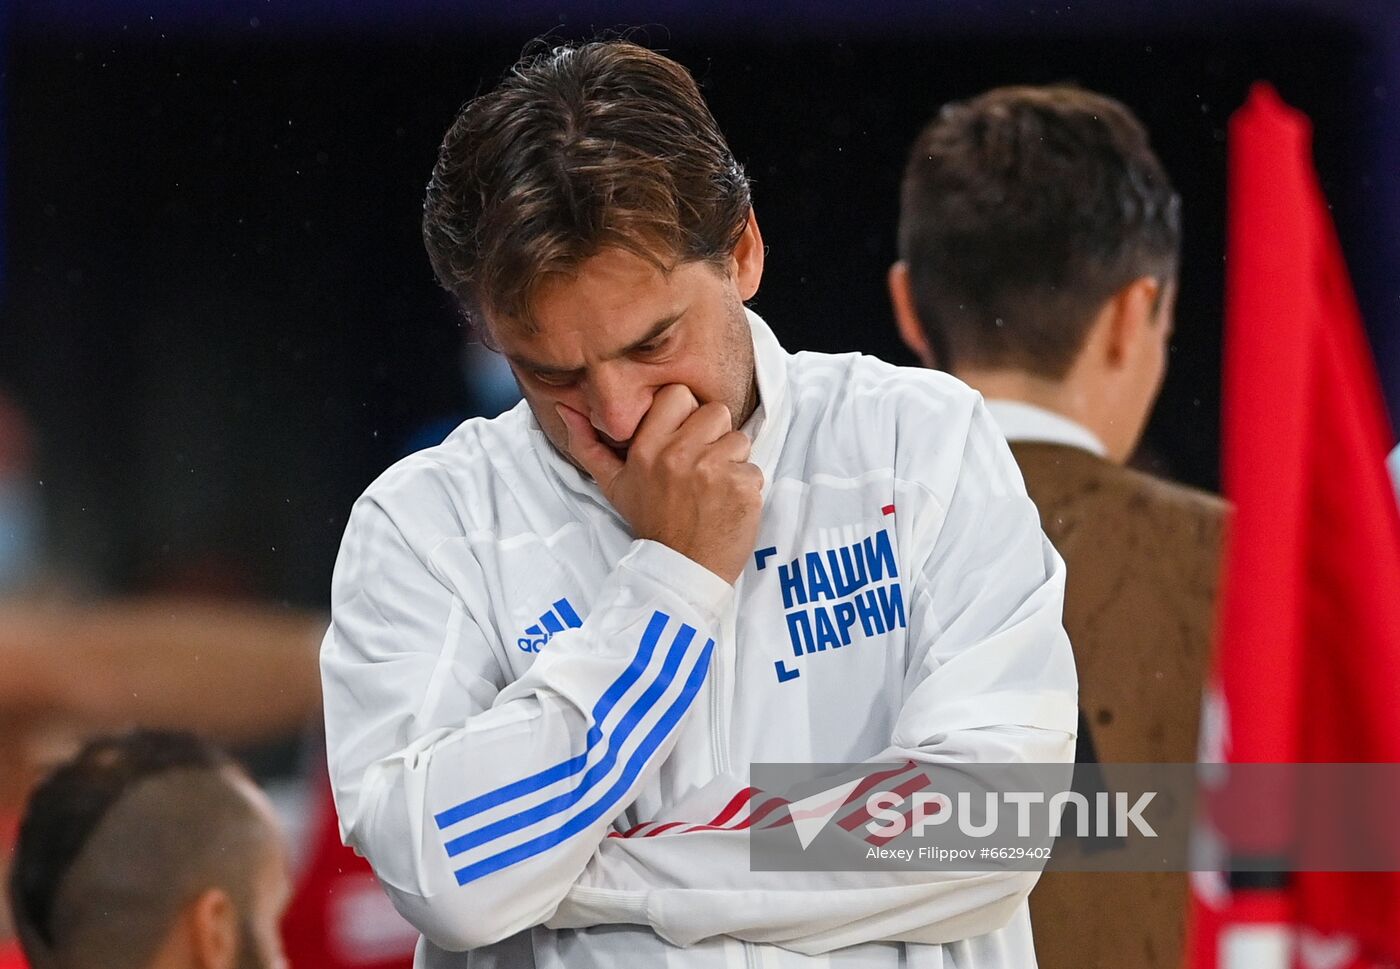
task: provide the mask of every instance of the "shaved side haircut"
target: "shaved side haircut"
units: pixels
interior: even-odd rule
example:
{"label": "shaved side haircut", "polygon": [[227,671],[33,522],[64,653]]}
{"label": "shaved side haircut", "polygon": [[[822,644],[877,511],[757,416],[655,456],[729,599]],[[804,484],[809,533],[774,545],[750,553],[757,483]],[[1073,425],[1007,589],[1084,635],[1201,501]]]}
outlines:
{"label": "shaved side haircut", "polygon": [[139,969],[151,960],[185,906],[212,887],[226,891],[241,911],[249,910],[256,864],[277,834],[254,800],[254,784],[222,751],[187,733],[140,731],[90,742],[74,759],[55,770],[34,792],[22,818],[11,877],[10,896],[22,948],[34,969],[74,969],[101,966],[105,969]]}

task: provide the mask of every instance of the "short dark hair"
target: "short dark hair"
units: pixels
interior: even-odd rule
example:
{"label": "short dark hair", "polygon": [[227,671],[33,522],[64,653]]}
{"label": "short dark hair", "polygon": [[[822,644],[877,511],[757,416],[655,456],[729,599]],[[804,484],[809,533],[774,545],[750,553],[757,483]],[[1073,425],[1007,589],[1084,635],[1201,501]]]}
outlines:
{"label": "short dark hair", "polygon": [[[116,933],[124,940],[159,942],[149,937],[166,926],[167,909],[190,899],[151,899],[150,884],[158,894],[186,892],[187,873],[172,868],[207,871],[222,865],[250,865],[248,858],[203,860],[198,855],[218,853],[240,840],[225,829],[258,825],[256,810],[234,783],[239,773],[233,761],[217,748],[189,733],[140,730],[91,741],[70,761],[55,769],[31,794],[21,821],[10,879],[10,900],[18,935],[29,961],[38,969],[58,960],[76,939],[109,938]],[[103,828],[150,783],[169,778],[178,780],[178,793],[155,792],[163,807],[135,820],[143,843],[101,845],[102,852],[152,856],[140,862],[139,876],[123,881],[125,872],[104,872],[103,876],[118,886],[122,901],[144,912],[109,911],[112,899],[81,899],[78,904],[98,907],[109,922],[150,920],[152,924],[112,930],[77,924],[63,909],[71,878],[95,843],[113,839]],[[107,966],[137,964],[150,954],[131,951],[135,944],[104,954]],[[188,831],[153,830],[164,822],[189,819]]]}
{"label": "short dark hair", "polygon": [[422,233],[437,279],[468,311],[507,316],[530,326],[530,302],[537,287],[548,275],[569,272],[604,247],[618,247],[645,258],[664,271],[681,262],[726,259],[742,236],[750,206],[749,185],[690,74],[677,62],[624,39],[555,47],[524,56],[494,90],[467,103],[445,136],[426,193]]}
{"label": "short dark hair", "polygon": [[1015,368],[1053,379],[1063,377],[1082,348],[1090,323],[1106,299],[1135,278],[1153,275],[1165,284],[1175,277],[1180,243],[1180,202],[1138,119],[1120,102],[1070,85],[1002,87],[944,108],[913,145],[903,180],[898,243],[900,258],[907,263],[916,308],[940,367]]}

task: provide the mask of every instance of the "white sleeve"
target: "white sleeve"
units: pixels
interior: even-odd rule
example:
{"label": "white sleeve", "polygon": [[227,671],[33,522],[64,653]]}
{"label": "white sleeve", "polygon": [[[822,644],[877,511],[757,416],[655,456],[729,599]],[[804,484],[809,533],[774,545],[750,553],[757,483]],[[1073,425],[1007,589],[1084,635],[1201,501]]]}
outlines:
{"label": "white sleeve", "polygon": [[[1077,722],[1077,688],[1072,655],[1062,624],[1064,563],[1045,538],[1007,447],[980,402],[975,405],[956,482],[916,527],[915,541],[923,552],[910,617],[910,661],[901,708],[887,749],[870,759],[879,762],[912,760],[918,763],[1072,763]],[[951,942],[999,929],[1009,921],[1039,877],[1035,871],[751,872],[748,830],[709,823],[745,780],[720,778],[679,805],[684,823],[608,838],[548,925],[559,928],[620,922],[647,924],[673,944],[686,945],[718,934],[814,954],[869,941]]]}
{"label": "white sleeve", "polygon": [[343,838],[367,858],[400,912],[436,946],[461,951],[497,941],[549,918],[615,819],[636,796],[636,788],[662,764],[708,671],[718,617],[734,593],[729,584],[679,553],[651,541],[637,541],[606,580],[583,626],[556,634],[524,675],[507,686],[483,622],[434,568],[433,554],[443,530],[423,525],[434,513],[417,507],[394,516],[370,493],[353,510],[333,577],[331,625],[321,652],[329,765]]}

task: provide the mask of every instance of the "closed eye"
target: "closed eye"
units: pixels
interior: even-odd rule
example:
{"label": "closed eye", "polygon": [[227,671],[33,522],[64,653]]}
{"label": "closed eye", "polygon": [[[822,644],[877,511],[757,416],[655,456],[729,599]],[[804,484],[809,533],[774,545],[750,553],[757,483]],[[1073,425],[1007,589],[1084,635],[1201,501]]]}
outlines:
{"label": "closed eye", "polygon": [[669,334],[668,334],[635,347],[631,351],[631,355],[637,358],[653,357],[661,354],[667,349],[670,343]]}
{"label": "closed eye", "polygon": [[564,372],[548,371],[546,372],[532,372],[531,376],[533,380],[550,387],[567,387],[575,383],[577,379],[577,374],[573,372]]}

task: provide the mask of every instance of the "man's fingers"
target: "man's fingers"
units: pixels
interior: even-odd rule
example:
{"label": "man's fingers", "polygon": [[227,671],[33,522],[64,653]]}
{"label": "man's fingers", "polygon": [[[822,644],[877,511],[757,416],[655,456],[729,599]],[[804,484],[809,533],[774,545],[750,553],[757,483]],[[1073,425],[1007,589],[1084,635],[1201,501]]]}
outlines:
{"label": "man's fingers", "polygon": [[590,474],[606,494],[613,480],[623,467],[623,461],[599,439],[593,426],[585,416],[565,405],[556,403],[555,408],[565,427],[569,454]]}
{"label": "man's fingers", "polygon": [[752,442],[744,433],[731,430],[716,440],[713,444],[713,453],[724,460],[740,463],[747,463],[751,454]]}
{"label": "man's fingers", "polygon": [[701,406],[687,417],[679,432],[692,440],[704,445],[712,444],[734,431],[733,418],[727,406],[718,402],[710,402]]}
{"label": "man's fingers", "polygon": [[676,432],[686,420],[700,405],[688,387],[680,384],[669,384],[657,391],[647,412],[642,418],[631,442],[633,446],[659,443]]}

